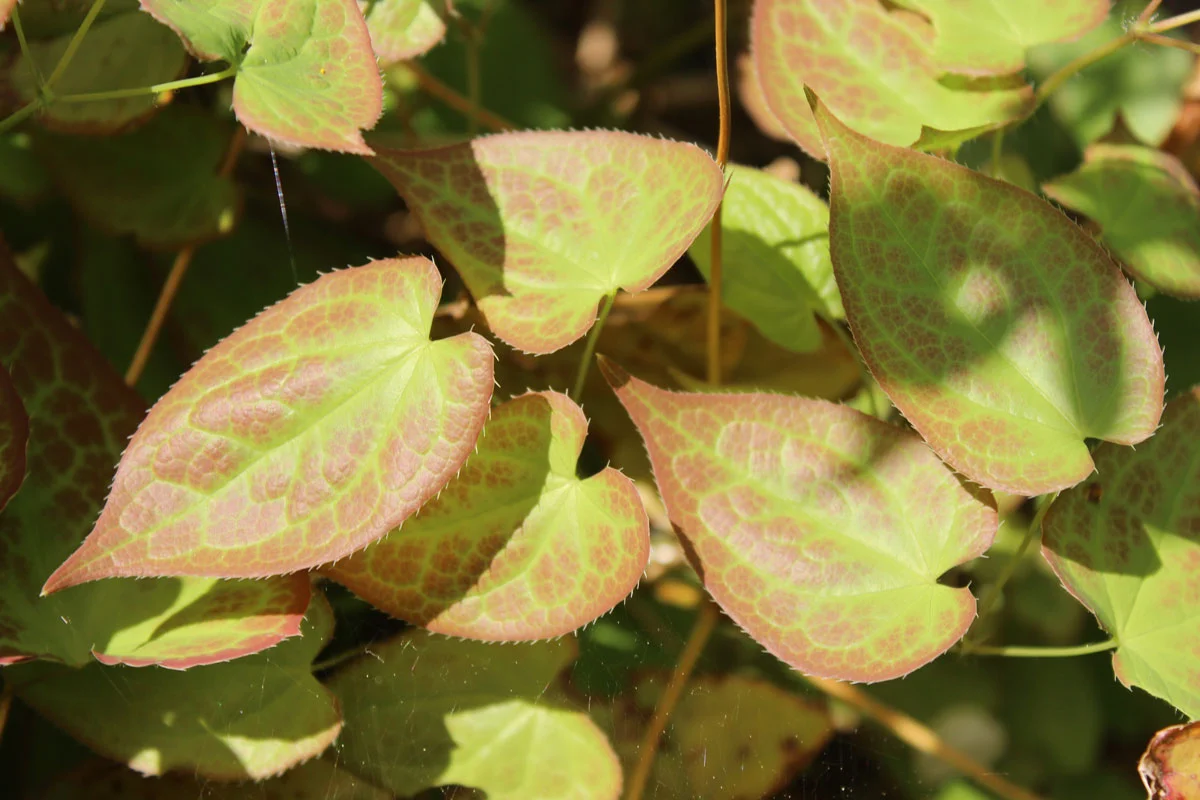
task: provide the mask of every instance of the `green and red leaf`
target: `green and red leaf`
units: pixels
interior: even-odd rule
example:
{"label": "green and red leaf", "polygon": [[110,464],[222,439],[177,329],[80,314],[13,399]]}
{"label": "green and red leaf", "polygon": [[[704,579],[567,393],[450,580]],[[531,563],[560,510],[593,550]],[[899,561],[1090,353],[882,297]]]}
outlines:
{"label": "green and red leaf", "polygon": [[576,475],[577,462],[588,429],[582,409],[557,391],[525,394],[497,407],[486,425],[476,450],[453,481],[415,516],[375,545],[321,570],[381,610],[439,633],[484,640],[544,639],[567,634],[607,612],[633,590],[643,573],[649,556],[649,523],[634,483],[612,467],[581,481]]}
{"label": "green and red leaf", "polygon": [[209,351],[150,411],[121,459],[108,501],[87,541],[46,581],[46,593],[103,577],[163,575],[258,577],[307,569],[341,558],[375,541],[409,517],[450,480],[473,449],[488,412],[493,384],[493,355],[485,339],[470,333],[431,343],[428,335],[441,290],[440,275],[428,259],[389,259],[325,275],[265,311]]}
{"label": "green and red leaf", "polygon": [[374,52],[383,66],[418,57],[439,43],[445,36],[446,26],[435,7],[427,0],[377,0],[369,4],[367,23]]}
{"label": "green and red leaf", "polygon": [[1113,670],[1125,686],[1137,685],[1193,717],[1200,716],[1200,676],[1195,665],[1200,656],[1200,583],[1196,578],[1200,565],[1200,386],[1171,400],[1164,413],[1160,432],[1135,450],[1102,443],[1095,451],[1096,475],[1059,496],[1047,513],[1043,525],[1043,553],[1068,590],[1093,612],[1119,645],[1113,657]]}
{"label": "green and red leaf", "polygon": [[1200,796],[1200,722],[1192,722],[1185,724],[1172,726],[1157,732],[1139,761],[1138,770],[1148,794],[1148,800],[1186,800]]}
{"label": "green and red leaf", "polygon": [[29,435],[29,420],[19,394],[4,366],[0,364],[0,512],[4,509],[10,498],[18,491],[26,476],[26,454]]}
{"label": "green and red leaf", "polygon": [[1139,443],[1155,431],[1162,409],[1164,378],[1162,354],[1143,306],[1115,263],[1095,241],[1050,205],[1023,190],[937,158],[875,142],[848,129],[818,101],[816,111],[831,164],[831,247],[834,269],[852,331],[866,363],[892,401],[941,457],[965,476],[988,487],[1028,496],[1072,486],[1094,469],[1085,439],[1097,438],[1123,444]]}
{"label": "green and red leaf", "polygon": [[806,673],[853,681],[878,681],[899,677],[934,659],[962,637],[975,614],[975,600],[968,590],[939,584],[943,573],[987,550],[999,522],[991,496],[968,489],[915,435],[838,404],[771,394],[688,394],[665,391],[630,376],[604,359],[601,368],[643,436],[668,514],[706,588],[728,615],[778,658]]}
{"label": "green and red leaf", "polygon": [[462,276],[494,334],[518,349],[537,354],[554,352],[581,337],[593,325],[600,299],[621,289],[634,293],[650,287],[687,249],[713,214],[722,192],[722,173],[714,161],[697,146],[620,132],[595,131],[500,134],[423,152],[381,149],[373,164],[391,181],[421,221],[426,235]]}

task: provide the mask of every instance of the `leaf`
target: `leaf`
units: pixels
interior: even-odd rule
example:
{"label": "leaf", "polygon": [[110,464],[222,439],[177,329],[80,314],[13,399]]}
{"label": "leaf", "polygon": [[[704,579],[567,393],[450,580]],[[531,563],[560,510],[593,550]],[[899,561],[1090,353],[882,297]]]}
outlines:
{"label": "leaf", "polygon": [[[174,80],[185,72],[188,59],[185,51],[171,31],[134,6],[99,19],[89,30],[67,68],[52,88],[56,96],[138,88]],[[41,110],[39,118],[45,127],[61,131],[97,134],[117,132],[152,114],[156,106],[156,95],[146,94],[119,99],[83,102],[55,102]],[[33,64],[24,57],[18,57],[11,74],[13,89],[23,104],[36,100],[39,84],[33,65],[44,78],[50,76],[75,33],[73,26],[54,38],[29,41],[29,49]]]}
{"label": "leaf", "polygon": [[187,106],[172,106],[134,131],[109,137],[86,137],[46,134],[36,138],[37,153],[76,209],[97,226],[116,234],[133,234],[141,245],[159,249],[176,249],[205,242],[229,232],[234,225],[239,203],[238,192],[232,180],[217,174],[230,140],[230,128],[206,112]]}
{"label": "leaf", "polygon": [[[817,142],[805,90],[808,85],[851,127],[880,141],[895,145],[949,146],[1023,117],[1032,110],[1032,94],[1027,86],[994,81],[977,85],[967,81],[945,81],[933,55],[929,31],[908,14],[888,11],[876,0],[851,0],[827,5],[810,0],[757,0],[751,23],[753,53],[766,101],[772,113],[805,150]],[[822,161],[825,154],[818,149],[809,153]]]}
{"label": "leaf", "polygon": [[601,800],[619,797],[622,772],[604,735],[585,714],[564,702],[554,684],[557,675],[577,656],[573,640],[563,639],[530,644],[502,645],[450,640],[415,630],[371,650],[374,656],[361,658],[333,674],[328,685],[339,697],[347,723],[338,745],[340,764],[404,797],[430,787],[455,784],[485,791],[490,800],[576,798]]}
{"label": "leaf", "polygon": [[944,71],[976,75],[1003,74],[1021,71],[1025,65],[1025,51],[1035,45],[1078,38],[1104,22],[1110,11],[1110,0],[1063,0],[1050,4],[1034,0],[900,0],[901,4],[923,13],[930,19],[937,33],[933,51],[934,62]]}
{"label": "leaf", "polygon": [[429,0],[377,0],[369,4],[367,23],[374,51],[383,66],[400,61],[416,58],[431,49],[445,37],[446,25]]}
{"label": "leaf", "polygon": [[0,0],[0,29],[3,29],[13,8],[14,8],[17,0]]}
{"label": "leaf", "polygon": [[428,333],[441,288],[437,270],[426,258],[390,259],[325,275],[265,311],[208,352],[151,410],[123,455],[107,503],[87,541],[46,581],[45,593],[104,577],[160,575],[255,577],[307,569],[340,558],[383,536],[436,494],[458,470],[474,446],[488,412],[493,382],[491,347],[476,333],[430,343]]}
{"label": "leaf", "polygon": [[880,386],[937,453],[964,476],[990,488],[1031,496],[1075,485],[1093,470],[1086,437],[1133,445],[1152,435],[1161,414],[1164,380],[1161,352],[1146,313],[1128,282],[1102,248],[1048,204],[1022,190],[942,160],[871,141],[844,127],[818,102],[816,114],[831,158],[831,248],[834,268],[855,340]]}
{"label": "leaf", "polygon": [[544,392],[521,395],[495,408],[476,449],[456,478],[412,519],[377,544],[321,571],[376,607],[435,632],[474,639],[510,641],[548,638],[565,635],[602,615],[631,593],[643,574],[649,555],[649,522],[633,482],[611,467],[582,481],[576,477],[577,462],[587,433],[587,421],[581,409],[563,394]]}
{"label": "leaf", "polygon": [[251,131],[286,144],[371,155],[372,151],[362,139],[361,130],[373,127],[382,112],[382,85],[365,22],[355,0],[142,0],[143,8],[177,32],[196,56],[205,60],[222,60],[237,65],[232,104],[237,118]]}
{"label": "leaf", "polygon": [[[813,316],[814,312],[833,320],[844,316],[829,256],[828,209],[824,202],[805,187],[750,168],[735,167],[722,203],[723,302],[753,322],[766,337],[789,350],[808,353],[821,347],[821,332]],[[690,247],[689,254],[707,280],[711,269],[711,223]]]}
{"label": "leaf", "polygon": [[332,635],[333,614],[323,597],[313,601],[301,635],[267,651],[226,663],[195,668],[182,672],[153,668],[109,667],[95,664],[79,669],[41,662],[8,667],[4,674],[21,700],[99,753],[149,776],[177,770],[216,780],[263,780],[319,754],[337,737],[342,725],[335,697],[311,675],[311,661]]}
{"label": "leaf", "polygon": [[381,149],[373,163],[395,186],[421,222],[428,240],[456,267],[496,336],[519,349],[538,354],[554,352],[581,337],[593,325],[600,300],[620,288],[632,293],[647,289],[683,254],[714,212],[722,191],[722,173],[710,157],[696,146],[620,132],[533,132],[493,135],[451,146],[416,152]]}
{"label": "leaf", "polygon": [[1200,299],[1200,190],[1184,166],[1172,155],[1155,149],[1132,145],[1100,145],[1089,147],[1083,165],[1074,172],[1043,186],[1046,194],[1063,205],[1089,217],[1100,227],[1103,242],[1111,247],[1135,277],[1166,293],[1187,299]]}
{"label": "leaf", "polygon": [[1046,514],[1043,527],[1043,553],[1068,590],[1087,607],[1120,644],[1113,658],[1114,671],[1125,686],[1137,685],[1192,717],[1200,716],[1200,682],[1193,664],[1200,651],[1200,593],[1196,589],[1195,572],[1200,562],[1200,416],[1200,386],[1168,403],[1160,432],[1136,450],[1101,444],[1094,453],[1097,475],[1059,496]]}
{"label": "leaf", "polygon": [[[743,108],[759,130],[768,137],[780,141],[790,141],[793,137],[773,113],[767,103],[755,60],[750,53],[743,53],[736,60],[737,86],[737,96]],[[797,140],[802,149],[810,153],[821,153],[820,138],[814,123],[810,120],[804,125],[802,137],[798,136]]]}
{"label": "leaf", "polygon": [[122,447],[142,416],[142,403],[83,336],[20,274],[6,251],[0,248],[0,360],[30,416],[27,480],[0,516],[0,665],[42,656],[78,666],[96,659],[137,664],[158,663],[177,668],[220,661],[260,650],[296,634],[310,595],[307,575],[251,583],[209,580],[111,581],[47,598],[37,596],[44,577],[76,547],[96,518]]}
{"label": "leaf", "polygon": [[1183,800],[1200,795],[1200,722],[1191,722],[1184,724],[1172,726],[1156,732],[1139,762],[1138,772],[1149,795],[1148,800]]}
{"label": "leaf", "polygon": [[962,636],[976,612],[970,591],[937,583],[944,572],[986,551],[999,523],[990,495],[970,491],[914,435],[843,406],[803,398],[764,394],[685,394],[665,391],[632,377],[605,359],[600,367],[643,436],[668,514],[706,588],[731,618],[776,657],[804,673],[855,681],[880,681],[904,675],[941,654]]}
{"label": "leaf", "polygon": [[29,420],[20,396],[4,366],[0,364],[0,512],[4,509],[11,497],[16,494],[26,477],[26,452],[29,435]]}

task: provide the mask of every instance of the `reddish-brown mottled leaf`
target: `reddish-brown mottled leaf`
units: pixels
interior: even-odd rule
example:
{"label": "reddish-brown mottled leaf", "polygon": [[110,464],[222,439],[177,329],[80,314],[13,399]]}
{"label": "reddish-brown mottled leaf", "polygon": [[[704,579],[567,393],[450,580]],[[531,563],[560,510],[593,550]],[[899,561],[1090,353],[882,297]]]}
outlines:
{"label": "reddish-brown mottled leaf", "polygon": [[554,352],[581,337],[593,325],[600,299],[621,289],[634,293],[648,288],[684,253],[712,215],[722,193],[722,173],[710,157],[696,146],[617,131],[503,133],[437,149],[413,152],[381,149],[373,163],[396,187],[423,224],[426,236],[458,270],[495,335],[518,349],[539,354]]}
{"label": "reddish-brown mottled leaf", "polygon": [[20,397],[6,369],[0,364],[0,511],[2,511],[10,498],[16,493],[25,478],[26,470],[26,451],[29,434],[29,420]]}
{"label": "reddish-brown mottled leaf", "polygon": [[475,639],[512,641],[549,638],[566,634],[604,614],[632,591],[644,571],[649,555],[648,520],[633,482],[611,467],[582,481],[576,477],[576,465],[588,428],[582,410],[564,395],[554,392],[522,394],[495,409],[482,434],[476,451],[438,497],[382,541],[322,571],[384,611],[441,633]]}
{"label": "reddish-brown mottled leaf", "polygon": [[1192,800],[1200,796],[1200,722],[1191,722],[1186,724],[1171,726],[1156,733],[1139,761],[1138,770],[1148,794],[1148,800]]}
{"label": "reddish-brown mottled leaf", "polygon": [[307,569],[345,556],[383,536],[436,494],[459,469],[475,445],[487,413],[493,385],[493,355],[485,339],[470,333],[431,343],[428,335],[441,290],[440,275],[428,259],[390,259],[325,275],[265,311],[209,351],[152,409],[123,455],[109,498],[90,537],[46,583],[46,593],[102,577],[160,575],[255,577]]}
{"label": "reddish-brown mottled leaf", "polygon": [[880,681],[904,675],[941,654],[962,636],[976,612],[970,591],[937,583],[944,572],[986,551],[999,524],[992,497],[969,489],[914,435],[843,406],[817,400],[768,394],[687,394],[664,391],[628,375],[604,359],[602,369],[643,436],[666,508],[704,585],[729,616],[778,658],[807,673],[855,681]]}
{"label": "reddish-brown mottled leaf", "polygon": [[427,0],[374,0],[368,4],[369,11],[367,21],[373,48],[381,64],[386,65],[418,57],[439,43],[445,35],[446,27],[434,4]]}

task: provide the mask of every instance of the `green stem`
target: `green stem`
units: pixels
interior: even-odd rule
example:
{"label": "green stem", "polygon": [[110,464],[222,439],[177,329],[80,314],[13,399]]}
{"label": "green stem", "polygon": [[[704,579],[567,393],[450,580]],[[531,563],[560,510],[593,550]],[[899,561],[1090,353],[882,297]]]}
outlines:
{"label": "green stem", "polygon": [[1194,22],[1200,22],[1200,10],[1198,10],[1178,15],[1147,26],[1149,31],[1155,33],[1161,33],[1181,27],[1185,26]]}
{"label": "green stem", "polygon": [[37,101],[29,103],[10,115],[6,118],[0,121],[0,135],[3,135],[37,112],[41,106]]}
{"label": "green stem", "polygon": [[239,67],[235,64],[217,72],[191,78],[157,84],[149,86],[90,93],[63,95],[55,98],[55,102],[73,103],[102,101],[149,95],[154,95],[175,90],[219,82],[236,75]]}
{"label": "green stem", "polygon": [[616,294],[615,290],[603,299],[597,318],[588,336],[582,358],[579,364],[575,381],[570,397],[578,404],[581,400],[582,392],[584,388],[601,330],[614,303]]}
{"label": "green stem", "polygon": [[990,655],[994,656],[1038,658],[1045,657],[1070,657],[1086,655],[1114,650],[1119,646],[1119,642],[1114,638],[1105,641],[1083,645],[1067,647],[1005,646],[993,646],[979,645],[971,649],[971,655]]}
{"label": "green stem", "polygon": [[23,27],[18,6],[14,5],[12,12],[12,19],[22,57],[25,62],[29,64],[31,70],[39,87],[44,86],[44,80],[39,67],[33,58]]}
{"label": "green stem", "polygon": [[1118,51],[1138,38],[1138,32],[1130,31],[1073,60],[1054,73],[1039,86],[1035,93],[1035,108],[1041,106],[1053,92],[1057,90],[1062,83],[1082,70]]}
{"label": "green stem", "polygon": [[84,38],[105,4],[105,0],[94,0],[84,19],[68,44],[66,49],[51,74],[47,79],[42,87],[43,91],[50,90],[65,71],[73,59]]}
{"label": "green stem", "polygon": [[1139,36],[1140,40],[1151,44],[1185,50],[1194,54],[1200,54],[1200,44],[1187,40],[1173,38],[1153,33],[1146,33]]}

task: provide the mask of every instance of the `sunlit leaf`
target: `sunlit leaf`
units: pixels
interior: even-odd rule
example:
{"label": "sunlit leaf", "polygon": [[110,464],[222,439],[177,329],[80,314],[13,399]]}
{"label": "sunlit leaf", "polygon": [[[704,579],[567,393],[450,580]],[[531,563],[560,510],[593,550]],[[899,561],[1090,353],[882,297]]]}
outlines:
{"label": "sunlit leaf", "polygon": [[1095,241],[1048,204],[1025,191],[943,160],[875,142],[849,130],[818,103],[817,112],[831,163],[831,248],[835,272],[855,339],[869,368],[893,402],[941,457],[965,476],[988,487],[1025,495],[1036,495],[1076,484],[1093,470],[1087,437],[1131,445],[1152,435],[1161,413],[1164,381],[1162,355],[1143,307],[1119,269]]}
{"label": "sunlit leaf", "polygon": [[336,738],[342,725],[335,697],[311,675],[311,661],[333,633],[333,614],[326,601],[318,596],[311,605],[301,635],[266,651],[230,662],[180,671],[150,667],[138,669],[95,664],[79,669],[39,661],[6,668],[4,676],[24,702],[95,751],[150,776],[174,770],[221,780],[266,779],[318,754]]}
{"label": "sunlit leaf", "polygon": [[373,127],[382,111],[382,85],[365,21],[355,0],[141,0],[145,9],[179,33],[196,57],[238,64],[233,93],[233,110],[245,127],[270,139],[295,145],[366,154],[372,152],[362,139],[361,130]]}
{"label": "sunlit leaf", "polygon": [[[70,63],[53,88],[56,95],[85,94],[143,87],[172,80],[182,75],[187,65],[187,54],[172,31],[133,5],[100,19],[90,28]],[[130,97],[101,101],[52,103],[40,112],[39,118],[46,127],[58,130],[93,134],[115,132],[154,112],[156,97],[148,93]],[[36,100],[39,84],[35,68],[43,79],[50,75],[72,39],[75,28],[71,27],[55,37],[29,41],[30,60],[20,56],[12,69],[12,86],[23,104]]]}
{"label": "sunlit leaf", "polygon": [[16,5],[16,0],[0,0],[0,29],[3,29],[7,21],[12,9]]}
{"label": "sunlit leaf", "polygon": [[947,72],[981,75],[1018,72],[1025,67],[1025,51],[1035,45],[1076,38],[1098,26],[1107,18],[1110,8],[1110,0],[1058,0],[1052,3],[1036,0],[900,0],[900,4],[920,11],[930,19],[936,31],[933,54],[936,65]]}
{"label": "sunlit leaf", "polygon": [[152,409],[123,455],[107,503],[87,541],[47,580],[46,593],[102,577],[160,575],[251,577],[287,573],[334,561],[380,538],[437,493],[458,470],[474,446],[486,416],[493,386],[491,349],[482,337],[470,333],[430,343],[429,330],[442,285],[436,267],[424,258],[386,260],[325,275],[265,311],[208,352]]}
{"label": "sunlit leaf", "polygon": [[[740,55],[736,62],[737,80],[737,94],[742,106],[759,130],[770,138],[782,141],[789,141],[794,137],[773,113],[767,103],[755,59],[748,53]],[[803,150],[810,153],[820,153],[822,149],[819,134],[816,129],[815,122],[809,119],[802,130],[796,130],[795,137]]]}
{"label": "sunlit leaf", "polygon": [[592,131],[501,134],[439,149],[411,152],[381,149],[374,163],[395,186],[422,222],[427,237],[458,270],[496,336],[520,350],[541,354],[556,351],[584,335],[595,320],[599,300],[620,288],[636,293],[651,286],[684,252],[712,215],[722,191],[722,172],[707,154],[693,145],[619,132]]}
{"label": "sunlit leaf", "polygon": [[656,481],[670,516],[704,585],[730,617],[780,659],[803,672],[854,681],[879,681],[904,675],[942,653],[961,637],[976,612],[971,592],[938,583],[947,570],[984,552],[992,541],[998,522],[991,496],[971,491],[928,450],[917,436],[842,406],[804,398],[764,394],[686,394],[664,391],[630,376],[610,362],[601,361],[602,369],[646,441]]}
{"label": "sunlit leaf", "polygon": [[1184,166],[1172,155],[1155,149],[1132,145],[1100,145],[1089,147],[1084,164],[1077,171],[1044,185],[1045,193],[1060,203],[1090,218],[1099,226],[1102,239],[1120,258],[1132,274],[1163,292],[1188,299],[1200,299],[1200,191]]}
{"label": "sunlit leaf", "polygon": [[434,6],[427,0],[376,0],[368,3],[369,11],[367,22],[374,51],[381,64],[386,65],[420,56],[441,41],[445,35],[446,27]]}
{"label": "sunlit leaf", "polygon": [[1094,452],[1097,474],[1058,497],[1046,515],[1043,531],[1043,552],[1068,590],[1092,611],[1120,645],[1113,658],[1114,671],[1125,686],[1136,685],[1174,705],[1190,717],[1200,716],[1200,682],[1194,664],[1200,653],[1200,597],[1195,576],[1200,557],[1200,393],[1200,386],[1172,400],[1164,411],[1162,430],[1135,450],[1102,443]]}
{"label": "sunlit leaf", "polygon": [[26,452],[29,436],[29,420],[20,396],[4,366],[0,364],[0,512],[11,498],[18,490],[26,476]]}
{"label": "sunlit leaf", "polygon": [[614,800],[620,795],[621,771],[607,739],[585,713],[566,702],[555,684],[557,675],[577,656],[573,639],[565,639],[529,644],[503,645],[451,640],[416,630],[387,643],[335,673],[328,683],[340,700],[347,726],[338,743],[339,764],[405,797],[430,787],[454,784],[484,790],[490,800],[512,800],[568,798]]}
{"label": "sunlit leaf", "polygon": [[1172,726],[1156,733],[1139,761],[1138,770],[1149,796],[1148,800],[1185,800],[1200,796],[1200,723],[1193,722],[1185,724]]}
{"label": "sunlit leaf", "polygon": [[171,107],[132,132],[108,137],[89,137],[48,134],[37,137],[37,153],[78,211],[99,227],[117,234],[133,234],[142,245],[163,249],[173,249],[211,239],[229,231],[235,222],[238,197],[232,180],[216,175],[230,140],[231,129],[210,114],[191,107]]}
{"label": "sunlit leaf", "polygon": [[[753,322],[771,341],[796,352],[811,352],[821,346],[821,335],[813,312],[832,319],[844,316],[829,256],[828,206],[807,188],[747,167],[734,168],[722,205],[723,303]],[[706,278],[710,278],[711,258],[710,225],[695,241],[688,252]]]}
{"label": "sunlit leaf", "polygon": [[608,611],[632,591],[645,569],[649,553],[648,521],[633,482],[611,467],[582,481],[576,477],[576,465],[588,429],[583,411],[563,394],[546,392],[519,396],[494,409],[476,448],[456,478],[414,517],[378,543],[322,571],[380,609],[439,633],[484,640],[544,639],[569,633]]}
{"label": "sunlit leaf", "polygon": [[[972,138],[981,132],[1020,118],[1031,110],[1032,92],[1021,83],[973,85],[968,81],[945,81],[932,53],[931,32],[907,12],[888,11],[878,0],[848,0],[838,3],[820,3],[815,0],[759,0],[754,5],[752,25],[753,54],[768,107],[797,142],[806,148],[816,143],[810,109],[805,97],[805,86],[812,88],[850,127],[883,142],[903,146],[920,142],[923,146],[940,147]],[[809,154],[824,160],[824,153],[817,149]]]}
{"label": "sunlit leaf", "polygon": [[224,660],[260,650],[299,632],[299,622],[310,599],[306,575],[255,582],[200,580],[109,581],[47,598],[38,597],[42,581],[79,544],[97,516],[123,445],[144,414],[141,402],[75,327],[70,324],[14,266],[6,251],[0,248],[0,363],[8,372],[30,418],[27,480],[0,516],[0,665],[42,656],[79,666],[97,659],[138,664],[159,663],[178,668]]}

